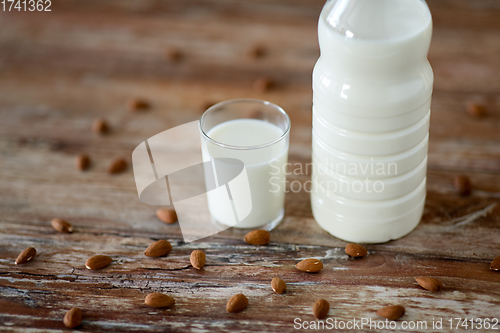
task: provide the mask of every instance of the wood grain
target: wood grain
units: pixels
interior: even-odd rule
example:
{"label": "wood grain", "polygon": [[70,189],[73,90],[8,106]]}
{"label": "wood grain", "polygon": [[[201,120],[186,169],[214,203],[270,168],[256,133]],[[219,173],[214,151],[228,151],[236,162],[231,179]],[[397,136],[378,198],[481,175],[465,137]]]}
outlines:
{"label": "wood grain", "polygon": [[[156,208],[139,202],[130,166],[124,174],[109,176],[106,171],[113,157],[130,158],[132,150],[145,139],[168,128],[200,118],[203,104],[239,97],[265,98],[285,108],[292,120],[289,181],[306,186],[311,172],[302,172],[311,161],[311,71],[319,54],[316,31],[323,0],[217,1],[91,0],[87,1],[54,1],[51,13],[0,12],[0,332],[64,331],[62,319],[68,309],[79,306],[83,314],[82,331],[101,332],[235,332],[294,332],[294,319],[313,320],[311,306],[320,297],[331,303],[329,318],[346,321],[355,318],[376,318],[376,309],[394,303],[405,305],[406,313],[402,320],[431,322],[433,318],[498,318],[500,307],[500,274],[489,270],[489,262],[500,253],[500,49],[500,6],[497,0],[428,0],[435,26],[429,57],[435,76],[431,118],[427,199],[423,219],[415,231],[400,240],[368,246],[369,256],[354,261],[342,251],[346,243],[325,233],[312,218],[307,190],[287,193],[285,219],[271,234],[271,244],[259,248],[243,242],[244,231],[229,230],[194,243],[184,243],[178,224],[166,225],[155,217]],[[175,306],[168,309],[151,309],[144,304],[145,295],[158,291],[176,298]],[[157,239],[168,239],[174,247],[165,258],[146,258],[142,252]],[[248,309],[236,314],[227,314],[224,307],[231,294],[244,293],[249,299]],[[439,277],[446,289],[432,294],[419,287],[413,277],[426,275]],[[465,173],[473,180],[472,196],[459,198],[453,187],[453,177]],[[298,261],[311,257],[321,259],[325,268],[318,274],[301,273],[293,267]],[[84,268],[85,259],[96,254],[110,255],[114,262],[100,271],[91,271]],[[203,249],[207,256],[206,266],[199,271],[190,267],[189,256],[194,249]],[[265,75],[276,81],[276,88],[262,94],[253,90],[253,81]],[[489,111],[485,118],[472,118],[465,110],[469,101],[484,103]],[[55,217],[67,219],[75,228],[72,234],[58,234],[49,223]],[[126,103],[132,98],[145,98],[152,108],[140,113],[129,113]],[[29,264],[14,265],[16,255],[30,245],[39,253]],[[107,118],[112,131],[100,137],[90,130],[97,117]],[[92,158],[91,168],[84,173],[74,169],[74,157],[83,152]],[[285,295],[274,294],[269,283],[278,274],[289,286]],[[256,43],[267,48],[265,57],[250,59],[246,52]],[[177,62],[169,61],[165,52],[174,46],[185,55]]]}

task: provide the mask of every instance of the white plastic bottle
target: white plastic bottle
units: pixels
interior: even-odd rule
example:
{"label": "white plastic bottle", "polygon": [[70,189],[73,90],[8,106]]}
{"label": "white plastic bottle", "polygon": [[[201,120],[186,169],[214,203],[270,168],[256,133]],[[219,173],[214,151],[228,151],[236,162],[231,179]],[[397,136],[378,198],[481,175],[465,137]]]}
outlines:
{"label": "white plastic bottle", "polygon": [[428,135],[433,76],[427,57],[432,31],[431,13],[424,0],[328,0],[325,5],[319,19],[318,32],[321,55],[315,66],[313,76],[313,166],[311,201],[313,215],[321,227],[336,237],[353,242],[378,243],[402,237],[415,228],[421,219],[425,202]]}

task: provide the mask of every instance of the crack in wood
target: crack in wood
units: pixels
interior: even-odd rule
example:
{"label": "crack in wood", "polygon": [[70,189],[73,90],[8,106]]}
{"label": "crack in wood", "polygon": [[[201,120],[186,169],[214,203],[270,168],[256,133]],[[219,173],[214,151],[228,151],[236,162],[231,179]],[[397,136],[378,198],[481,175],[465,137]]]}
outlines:
{"label": "crack in wood", "polygon": [[483,209],[452,220],[447,222],[448,225],[459,226],[460,226],[473,222],[479,218],[487,216],[494,209],[497,204],[498,203],[493,203]]}

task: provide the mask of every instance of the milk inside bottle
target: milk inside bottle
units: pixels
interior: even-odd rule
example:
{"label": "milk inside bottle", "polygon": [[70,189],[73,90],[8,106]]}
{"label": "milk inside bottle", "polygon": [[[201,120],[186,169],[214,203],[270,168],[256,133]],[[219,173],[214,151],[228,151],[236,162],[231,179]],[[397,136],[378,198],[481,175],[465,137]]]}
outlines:
{"label": "milk inside bottle", "polygon": [[430,12],[425,2],[420,0],[328,0],[319,18],[318,32],[321,54],[313,71],[313,166],[311,200],[313,215],[320,226],[334,236],[348,241],[372,243],[383,242],[404,236],[416,227],[422,216],[425,200],[428,135],[433,76],[427,57],[432,31],[432,22]]}

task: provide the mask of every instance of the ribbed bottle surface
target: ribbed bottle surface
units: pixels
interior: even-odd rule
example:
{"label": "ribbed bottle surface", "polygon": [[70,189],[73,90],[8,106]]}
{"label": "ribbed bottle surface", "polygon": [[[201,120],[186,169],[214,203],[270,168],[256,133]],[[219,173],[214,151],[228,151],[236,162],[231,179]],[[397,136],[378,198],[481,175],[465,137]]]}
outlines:
{"label": "ribbed bottle surface", "polygon": [[410,232],[420,221],[424,206],[429,122],[433,75],[427,56],[432,32],[431,13],[423,0],[330,0],[325,5],[319,19],[318,30],[321,55],[315,66],[313,74],[313,165],[311,203],[314,217],[321,227],[336,237],[353,242],[378,243],[398,238]]}

